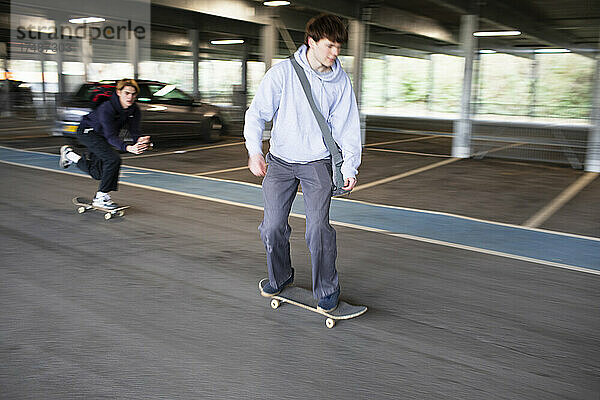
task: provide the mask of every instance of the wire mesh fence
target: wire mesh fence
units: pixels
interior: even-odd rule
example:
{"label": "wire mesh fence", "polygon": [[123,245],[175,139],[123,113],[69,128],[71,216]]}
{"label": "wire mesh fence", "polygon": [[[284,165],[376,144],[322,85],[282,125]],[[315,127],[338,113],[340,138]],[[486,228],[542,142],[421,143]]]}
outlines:
{"label": "wire mesh fence", "polygon": [[522,160],[567,164],[577,169],[583,168],[587,149],[587,139],[590,127],[584,124],[580,125],[548,124],[533,124],[529,125],[504,123],[500,124],[485,123],[480,121],[474,121],[472,128],[472,151],[475,158],[492,157]]}

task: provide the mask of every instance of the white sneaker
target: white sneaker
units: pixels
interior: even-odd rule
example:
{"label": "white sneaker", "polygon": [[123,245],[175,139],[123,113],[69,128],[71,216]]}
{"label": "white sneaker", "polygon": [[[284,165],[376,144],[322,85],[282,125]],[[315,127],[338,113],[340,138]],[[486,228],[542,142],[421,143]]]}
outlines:
{"label": "white sneaker", "polygon": [[59,166],[66,169],[67,168],[72,164],[73,164],[73,161],[69,160],[66,155],[74,150],[71,147],[67,145],[63,145],[60,149],[60,153]]}
{"label": "white sneaker", "polygon": [[93,199],[92,204],[93,206],[108,209],[113,209],[118,208],[117,204],[113,202],[109,194],[105,194],[99,197],[97,196]]}

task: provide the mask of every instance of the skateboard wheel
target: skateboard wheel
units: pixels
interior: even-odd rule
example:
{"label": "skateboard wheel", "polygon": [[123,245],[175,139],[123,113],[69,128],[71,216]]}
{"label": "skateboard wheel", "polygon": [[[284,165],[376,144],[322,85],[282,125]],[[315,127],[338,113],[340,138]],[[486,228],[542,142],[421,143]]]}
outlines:
{"label": "skateboard wheel", "polygon": [[124,211],[120,211],[116,214],[120,217],[122,217],[126,214],[125,213]]}
{"label": "skateboard wheel", "polygon": [[77,211],[79,211],[77,212],[81,214],[84,213],[86,211],[85,207],[81,206],[82,207],[78,207]]}
{"label": "skateboard wheel", "polygon": [[104,216],[105,220],[108,220],[112,218],[112,214],[110,213],[106,213]]}
{"label": "skateboard wheel", "polygon": [[277,309],[278,308],[280,304],[279,300],[275,299],[272,299],[270,303],[270,304],[273,309]]}
{"label": "skateboard wheel", "polygon": [[335,325],[335,320],[331,318],[327,318],[326,321],[326,327],[330,329],[334,327]]}

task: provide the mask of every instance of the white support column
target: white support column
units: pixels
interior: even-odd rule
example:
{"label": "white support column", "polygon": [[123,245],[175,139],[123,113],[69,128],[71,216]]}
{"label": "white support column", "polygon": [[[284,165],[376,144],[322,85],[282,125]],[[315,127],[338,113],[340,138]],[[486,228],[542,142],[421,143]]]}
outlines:
{"label": "white support column", "polygon": [[[86,82],[90,80],[89,74],[90,66],[93,56],[93,51],[91,42],[91,38],[89,32],[88,32],[84,38],[80,40],[81,46],[81,51],[82,61],[84,68],[84,81]],[[85,26],[86,30],[89,27]]]}
{"label": "white support column", "polygon": [[473,73],[474,55],[476,48],[476,40],[473,34],[476,31],[478,23],[478,16],[474,15],[463,15],[461,19],[461,30],[460,34],[462,51],[465,59],[463,84],[462,91],[460,117],[455,123],[454,128],[454,134],[452,150],[452,156],[460,158],[469,158],[471,155],[471,131],[472,127],[471,112],[471,93]]}
{"label": "white support column", "polygon": [[599,51],[596,55],[596,68],[594,80],[593,98],[592,107],[590,114],[590,121],[591,125],[588,140],[588,144],[585,165],[585,171],[600,173],[600,45],[599,47]]}
{"label": "white support column", "polygon": [[354,57],[352,71],[353,85],[361,119],[361,134],[363,146],[366,141],[366,117],[362,110],[362,80],[363,64],[367,49],[366,49],[368,25],[365,22],[356,20],[351,20],[349,28],[349,41],[348,45],[350,52]]}
{"label": "white support column", "polygon": [[[9,89],[8,85],[0,85],[0,117],[10,117],[10,97]],[[3,41],[0,45],[0,72],[3,79],[8,79],[8,56],[7,45]]]}
{"label": "white support column", "polygon": [[265,65],[265,72],[269,70],[272,65],[272,61],[276,54],[277,46],[277,32],[275,24],[271,17],[270,24],[262,26],[261,45],[261,52],[263,56],[263,61]]}
{"label": "white support column", "polygon": [[199,99],[199,34],[197,29],[190,29],[189,34],[190,44],[192,55],[193,73],[192,92],[194,99]]}
{"label": "white support column", "polygon": [[247,106],[248,82],[248,68],[249,50],[247,40],[245,40],[243,47],[242,60],[241,81],[242,103],[242,111],[244,114]]}
{"label": "white support column", "polygon": [[428,77],[427,100],[427,111],[432,113],[433,109],[434,93],[435,87],[434,80],[435,76],[434,71],[435,71],[434,66],[434,58],[429,54],[428,61],[429,59],[428,72]]}
{"label": "white support column", "polygon": [[537,96],[537,84],[539,76],[539,61],[534,52],[531,62],[530,75],[530,93],[529,116],[534,117],[536,116]]}
{"label": "white support column", "polygon": [[138,79],[139,74],[139,70],[140,48],[139,41],[134,34],[131,33],[127,40],[127,50],[129,62],[133,65],[134,75],[133,79]]}
{"label": "white support column", "polygon": [[58,92],[59,99],[60,98],[62,98],[66,93],[65,79],[63,73],[63,52],[61,51],[56,51],[55,58],[57,65]]}

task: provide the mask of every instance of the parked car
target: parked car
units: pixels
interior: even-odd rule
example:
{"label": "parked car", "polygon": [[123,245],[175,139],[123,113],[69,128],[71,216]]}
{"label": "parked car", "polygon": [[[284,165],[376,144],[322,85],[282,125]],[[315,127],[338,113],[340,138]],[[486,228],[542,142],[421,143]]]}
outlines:
{"label": "parked car", "polygon": [[[152,136],[154,142],[162,137],[187,136],[206,142],[213,142],[219,140],[225,128],[222,114],[216,106],[196,101],[188,94],[179,89],[174,85],[153,81],[137,80],[140,90],[137,99],[137,103],[142,113],[141,124],[141,134]],[[57,109],[57,115],[55,127],[53,131],[53,136],[64,136],[74,138],[81,119],[113,94],[116,89],[116,81],[102,81],[91,83],[85,83],[72,95],[62,102]]]}
{"label": "parked car", "polygon": [[[26,115],[31,114],[35,115],[31,85],[22,81],[10,80],[0,80],[0,110],[7,109],[20,115]],[[2,103],[6,101],[8,103],[7,107]]]}

